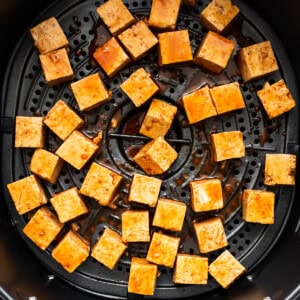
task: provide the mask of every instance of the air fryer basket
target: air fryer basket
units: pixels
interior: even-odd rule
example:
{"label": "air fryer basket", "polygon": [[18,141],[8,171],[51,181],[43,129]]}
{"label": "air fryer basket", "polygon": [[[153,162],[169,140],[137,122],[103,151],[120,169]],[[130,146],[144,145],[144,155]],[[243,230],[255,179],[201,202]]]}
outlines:
{"label": "air fryer basket", "polygon": [[[240,77],[233,56],[226,70],[219,75],[212,75],[192,64],[162,68],[157,66],[157,54],[155,50],[141,60],[131,64],[110,80],[92,61],[91,54],[93,49],[108,39],[109,33],[101,23],[95,11],[102,2],[65,0],[55,2],[34,24],[55,15],[65,31],[70,42],[69,56],[77,80],[99,71],[105,79],[106,86],[113,91],[113,100],[87,113],[78,112],[85,120],[84,133],[92,137],[101,129],[104,134],[101,152],[94,161],[110,166],[124,177],[124,182],[120,188],[115,210],[100,207],[91,199],[85,199],[91,211],[88,216],[78,220],[79,232],[93,244],[107,226],[120,231],[120,214],[129,207],[126,198],[133,172],[143,172],[132,162],[132,156],[146,140],[138,134],[139,125],[149,105],[136,108],[118,86],[141,66],[151,73],[161,89],[158,97],[178,107],[178,113],[166,138],[177,150],[179,157],[169,171],[162,175],[163,183],[160,196],[177,199],[188,204],[190,196],[189,181],[200,176],[218,177],[222,180],[226,206],[216,214],[222,217],[229,244],[227,249],[250,271],[261,262],[277,241],[289,217],[294,198],[294,186],[267,187],[276,193],[275,222],[272,226],[244,222],[241,217],[240,192],[244,189],[264,189],[263,178],[265,153],[296,153],[298,138],[298,106],[289,113],[270,121],[267,117],[256,95],[256,91],[262,88],[267,80],[271,83],[284,78],[293,96],[298,99],[296,83],[290,63],[282,45],[270,27],[243,2],[235,2],[242,11],[227,35],[238,43],[234,55],[243,46],[270,39],[280,67],[279,71],[260,80],[245,84]],[[112,272],[90,257],[71,275],[51,258],[52,245],[45,251],[40,250],[23,235],[22,230],[30,215],[21,216],[17,213],[5,187],[9,183],[29,175],[29,164],[34,150],[14,148],[14,116],[19,115],[45,115],[58,99],[63,99],[78,110],[68,82],[53,88],[46,85],[37,54],[27,31],[25,32],[12,55],[6,74],[2,96],[1,109],[2,153],[7,154],[1,157],[1,172],[4,197],[14,225],[34,255],[54,274],[74,286],[92,294],[123,298],[127,297],[127,285],[131,256],[145,256],[148,245],[129,244],[128,256],[124,256]],[[247,108],[242,110],[213,118],[189,127],[180,100],[183,94],[207,84],[211,86],[233,82],[239,82]],[[212,163],[209,136],[212,132],[232,131],[239,130],[243,132],[247,155],[243,158],[216,164]],[[159,266],[160,273],[154,298],[183,298],[212,292],[220,286],[210,277],[207,285],[175,285],[172,281],[172,270]],[[210,1],[198,1],[194,8],[182,6],[176,28],[189,30],[193,52],[207,31],[199,23],[199,13]],[[48,196],[73,186],[81,187],[87,168],[77,171],[65,164],[57,184],[43,183]],[[181,236],[180,253],[199,253],[191,225],[194,220],[207,217],[217,213],[196,214],[189,209]],[[149,16],[150,1],[124,1],[137,19]],[[47,132],[47,148],[53,152],[61,143],[51,132]],[[213,261],[222,250],[208,254],[209,261]],[[117,120],[117,127],[113,126],[113,120]]]}

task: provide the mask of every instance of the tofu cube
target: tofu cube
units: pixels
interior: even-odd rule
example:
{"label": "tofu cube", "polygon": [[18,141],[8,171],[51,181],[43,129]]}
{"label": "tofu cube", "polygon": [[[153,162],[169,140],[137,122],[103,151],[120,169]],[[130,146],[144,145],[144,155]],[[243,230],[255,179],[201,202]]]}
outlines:
{"label": "tofu cube", "polygon": [[129,201],[130,201],[147,205],[151,207],[155,207],[157,203],[160,190],[162,182],[163,181],[159,179],[154,177],[151,177],[140,174],[135,173],[132,180],[129,193],[128,200]]}
{"label": "tofu cube", "polygon": [[47,150],[38,148],[39,149],[36,149],[32,157],[30,164],[30,171],[34,174],[43,179],[53,184],[56,182],[61,170],[63,166],[63,160],[53,153],[48,151]]}
{"label": "tofu cube", "polygon": [[156,83],[152,80],[151,76],[145,69],[141,67],[131,74],[129,78],[120,85],[120,87],[126,94],[134,104],[136,107],[140,107],[143,104],[158,92],[159,88]]}
{"label": "tofu cube", "polygon": [[119,43],[116,38],[112,37],[104,44],[96,49],[93,55],[94,58],[100,66],[109,77],[112,77],[127,65],[129,64],[131,60]]}
{"label": "tofu cube", "polygon": [[23,229],[24,234],[31,240],[40,248],[44,250],[52,243],[62,229],[64,225],[58,221],[57,217],[46,207],[44,206],[37,210]]}
{"label": "tofu cube", "polygon": [[224,205],[223,200],[222,189],[222,185],[220,180],[216,178],[210,178],[212,179],[207,179],[195,180],[190,182],[191,198],[191,208],[196,212],[200,212],[221,209]]}
{"label": "tofu cube", "polygon": [[196,236],[198,242],[198,246],[201,253],[208,253],[212,251],[226,247],[228,243],[224,228],[222,221],[220,217],[210,217],[212,218],[202,221],[193,223],[194,228]]}
{"label": "tofu cube", "polygon": [[121,32],[135,22],[135,19],[131,13],[125,5],[122,0],[109,0],[106,2],[101,4],[96,10],[96,11],[113,36],[114,36]]}
{"label": "tofu cube", "polygon": [[296,159],[297,159],[296,155],[288,154],[266,154],[265,163],[265,167],[264,174],[265,172],[264,183],[269,186],[280,185],[295,185],[296,163]]}
{"label": "tofu cube", "polygon": [[7,185],[8,190],[16,208],[17,212],[22,215],[48,202],[46,195],[40,182],[35,175],[31,175],[13,182],[8,184]]}
{"label": "tofu cube", "polygon": [[71,230],[69,230],[61,240],[55,247],[52,252],[52,256],[64,269],[70,273],[74,272],[84,261],[88,258],[90,250],[90,246],[76,233]]}
{"label": "tofu cube", "polygon": [[281,115],[289,111],[294,108],[296,104],[295,100],[291,94],[283,79],[282,79],[271,85],[267,82],[262,90],[258,91],[257,94],[269,118],[272,119]]}
{"label": "tofu cube", "polygon": [[101,236],[92,249],[91,256],[104,265],[110,269],[114,269],[117,263],[127,248],[127,245],[123,243],[120,235],[116,232],[110,228],[106,228]]}
{"label": "tofu cube", "polygon": [[208,276],[208,258],[197,255],[183,254],[179,253],[177,256],[175,268],[173,275],[173,279],[174,283],[181,284],[207,284]]}
{"label": "tofu cube", "polygon": [[87,111],[92,109],[110,100],[112,96],[112,92],[107,90],[105,85],[100,76],[99,73],[94,73],[96,74],[89,75],[75,82],[71,83],[71,88],[78,105],[81,111]]}
{"label": "tofu cube", "polygon": [[155,138],[166,135],[171,126],[177,111],[177,107],[166,102],[162,100],[157,99],[153,99],[149,108],[144,118],[143,122],[139,131],[139,133],[154,139]]}
{"label": "tofu cube", "polygon": [[186,62],[190,62],[193,60],[193,56],[190,41],[189,34],[188,30],[177,30],[179,31],[166,32],[158,34],[159,49],[158,52],[158,62],[159,66],[162,66]]}
{"label": "tofu cube", "polygon": [[63,49],[54,50],[46,54],[40,54],[40,61],[46,83],[50,86],[54,86],[75,79],[72,67],[69,60],[68,54],[65,48],[61,48]]}
{"label": "tofu cube", "polygon": [[38,50],[40,54],[45,54],[54,50],[68,46],[69,42],[61,26],[58,21],[55,17],[51,17],[30,28],[30,33],[34,43],[34,45]]}
{"label": "tofu cube", "polygon": [[273,224],[274,222],[275,195],[272,191],[256,190],[247,189],[243,191],[242,198],[242,213],[243,219],[247,222],[252,222],[264,224]]}
{"label": "tofu cube", "polygon": [[163,198],[159,198],[157,204],[152,224],[154,226],[160,227],[167,230],[180,232],[182,229],[187,208],[185,203],[175,200],[167,199]]}
{"label": "tofu cube", "polygon": [[207,29],[219,33],[223,32],[231,24],[238,14],[240,10],[237,6],[232,4],[231,0],[212,0],[208,5],[200,14],[200,23]]}
{"label": "tofu cube", "polygon": [[128,292],[131,293],[145,295],[153,295],[155,291],[156,282],[158,274],[158,266],[147,261],[146,259],[137,257],[132,257],[130,266],[130,270],[128,284]]}
{"label": "tofu cube", "polygon": [[78,130],[74,130],[69,136],[60,146],[56,151],[55,154],[71,165],[78,170],[82,169],[88,161],[96,152],[100,147]]}
{"label": "tofu cube", "polygon": [[205,87],[198,89],[191,93],[183,95],[182,99],[183,105],[190,125],[199,122],[203,120],[217,115],[217,112],[213,102],[210,94],[209,87],[206,85]]}
{"label": "tofu cube", "polygon": [[24,148],[43,148],[45,145],[45,129],[43,125],[43,117],[18,116],[16,116],[15,121],[15,137],[14,146]]}
{"label": "tofu cube", "polygon": [[87,173],[83,183],[80,189],[80,193],[93,199],[97,200],[100,205],[105,206],[109,206],[113,200],[116,192],[122,180],[122,176],[113,171],[106,167],[102,166],[97,163],[93,162]]}
{"label": "tofu cube", "polygon": [[275,55],[270,41],[265,41],[263,42],[257,43],[247,47],[242,48],[239,52],[237,56],[237,61],[240,72],[244,82],[247,82],[259,79],[272,73],[279,69]]}
{"label": "tofu cube", "polygon": [[213,152],[215,162],[231,159],[244,157],[245,155],[245,145],[244,145],[242,132],[238,131],[233,131],[229,132],[225,132],[212,134],[211,137]]}
{"label": "tofu cube", "polygon": [[149,242],[150,240],[149,217],[149,212],[147,211],[128,210],[123,213],[121,218],[122,220],[122,241],[126,243],[131,242]]}
{"label": "tofu cube", "polygon": [[161,265],[168,267],[173,268],[175,261],[178,249],[180,242],[180,238],[156,232],[154,232],[149,246],[146,258],[149,261],[156,264]]}
{"label": "tofu cube", "polygon": [[209,273],[223,288],[227,288],[237,279],[244,273],[246,272],[246,268],[227,250],[223,250],[225,251],[216,258],[209,266]]}

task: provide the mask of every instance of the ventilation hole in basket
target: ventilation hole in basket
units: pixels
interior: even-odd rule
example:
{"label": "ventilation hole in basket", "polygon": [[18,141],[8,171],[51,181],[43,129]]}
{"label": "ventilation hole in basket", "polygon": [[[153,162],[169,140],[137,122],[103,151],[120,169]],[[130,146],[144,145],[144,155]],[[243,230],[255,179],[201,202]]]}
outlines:
{"label": "ventilation hole in basket", "polygon": [[125,270],[127,274],[128,273],[130,272],[130,268],[128,267],[127,266]]}
{"label": "ventilation hole in basket", "polygon": [[231,128],[231,123],[230,122],[226,122],[225,125],[225,127],[229,128],[230,126]]}
{"label": "ventilation hole in basket", "polygon": [[57,190],[58,186],[55,184],[53,184],[52,187],[53,190]]}
{"label": "ventilation hole in basket", "polygon": [[252,242],[248,239],[246,239],[245,242],[246,245],[248,245]]}
{"label": "ventilation hole in basket", "polygon": [[159,271],[163,274],[166,274],[167,272],[168,271],[164,268]]}
{"label": "ventilation hole in basket", "polygon": [[117,270],[121,272],[122,270],[123,272],[123,267],[122,266],[118,266],[117,269]]}

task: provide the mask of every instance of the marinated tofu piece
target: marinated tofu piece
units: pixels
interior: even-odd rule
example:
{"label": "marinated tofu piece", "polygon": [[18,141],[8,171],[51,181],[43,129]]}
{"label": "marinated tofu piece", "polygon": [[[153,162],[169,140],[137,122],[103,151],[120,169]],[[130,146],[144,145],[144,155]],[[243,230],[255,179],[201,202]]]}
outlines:
{"label": "marinated tofu piece", "polygon": [[282,79],[271,85],[267,82],[262,90],[258,90],[257,94],[269,118],[272,119],[281,115],[289,111],[296,106],[295,100],[291,94],[283,79]]}
{"label": "marinated tofu piece", "polygon": [[155,138],[166,135],[171,126],[177,111],[177,107],[166,102],[162,100],[157,99],[153,99],[149,108],[144,118],[143,122],[139,131],[139,133],[154,139]]}
{"label": "marinated tofu piece", "polygon": [[40,248],[43,250],[47,249],[49,245],[50,245],[60,232],[64,225],[58,221],[57,217],[45,206],[38,209],[28,222],[23,229],[24,234],[31,240]]}
{"label": "marinated tofu piece", "polygon": [[14,146],[19,148],[43,148],[45,145],[45,129],[43,125],[43,117],[18,116],[16,116],[15,121],[15,137]]}
{"label": "marinated tofu piece", "polygon": [[125,30],[125,31],[118,35],[118,38],[127,51],[131,57],[133,61],[135,61],[145,56],[158,42],[158,40],[148,27],[143,20],[141,20],[134,24],[129,28]]}
{"label": "marinated tofu piece", "polygon": [[75,82],[71,83],[71,88],[76,100],[79,107],[81,111],[86,111],[90,110],[111,99],[112,95],[112,92],[107,90],[107,89],[98,72],[94,74],[89,75]]}
{"label": "marinated tofu piece", "polygon": [[185,203],[175,200],[163,198],[159,198],[157,204],[152,224],[153,225],[167,230],[180,232],[182,229],[185,216],[187,207]]}
{"label": "marinated tofu piece", "polygon": [[247,47],[242,48],[239,52],[237,56],[237,61],[240,72],[244,82],[247,82],[259,79],[263,77],[271,74],[279,69],[275,55],[270,41],[266,41],[257,43]]}
{"label": "marinated tofu piece", "polygon": [[97,48],[93,54],[94,59],[96,60],[99,65],[109,77],[112,77],[127,65],[129,64],[131,60],[117,40],[116,38],[112,37],[106,43],[101,46]]}
{"label": "marinated tofu piece", "polygon": [[296,155],[288,154],[266,154],[265,163],[265,168],[264,172],[265,174],[264,183],[269,186],[280,185],[295,185],[296,163]]}
{"label": "marinated tofu piece", "polygon": [[177,30],[179,31],[166,32],[158,34],[159,49],[158,50],[158,62],[159,66],[163,66],[173,64],[181,63],[185,62],[189,62],[193,60],[193,56],[190,41],[189,34],[188,30]]}
{"label": "marinated tofu piece", "polygon": [[203,221],[193,223],[194,228],[196,236],[198,242],[198,246],[201,253],[208,253],[212,251],[226,247],[228,243],[224,228],[222,221],[220,217],[213,217]]}
{"label": "marinated tofu piece", "polygon": [[80,193],[93,199],[97,200],[99,204],[105,206],[109,206],[113,200],[116,192],[122,180],[122,176],[112,170],[97,163],[93,162],[87,173],[83,183],[80,189]]}
{"label": "marinated tofu piece", "polygon": [[208,276],[208,257],[203,257],[199,255],[183,254],[179,253],[177,255],[175,269],[173,275],[173,279],[174,283],[181,284],[207,284]]}
{"label": "marinated tofu piece", "polygon": [[51,17],[30,28],[30,33],[34,43],[35,48],[36,47],[40,54],[45,54],[54,50],[68,46],[69,42],[61,26],[58,21],[55,17]]}
{"label": "marinated tofu piece", "polygon": [[246,272],[246,268],[227,250],[223,250],[225,251],[215,259],[209,266],[209,273],[223,288],[227,288],[237,279],[244,273]]}
{"label": "marinated tofu piece", "polygon": [[74,130],[69,136],[60,146],[56,151],[55,154],[71,165],[78,170],[82,169],[85,165],[91,158],[96,152],[100,147],[78,130]]}
{"label": "marinated tofu piece", "polygon": [[129,193],[128,200],[129,201],[130,201],[147,205],[151,207],[155,207],[157,203],[160,190],[162,182],[163,181],[159,179],[154,177],[151,177],[140,174],[135,173],[132,180]]}
{"label": "marinated tofu piece", "polygon": [[145,69],[141,67],[131,74],[128,79],[121,84],[120,87],[130,99],[136,107],[140,107],[142,105],[147,101],[159,91],[159,87],[157,85],[153,80],[150,75]]}
{"label": "marinated tofu piece", "polygon": [[133,158],[134,162],[136,162],[146,173],[150,175],[154,175],[161,174],[167,171],[172,165],[177,158],[178,154],[171,145],[166,142],[162,136],[161,136],[149,142],[144,146],[141,149]]}
{"label": "marinated tofu piece", "polygon": [[121,32],[135,22],[135,19],[131,13],[125,5],[122,0],[109,0],[104,3],[101,4],[96,10],[96,11],[100,17],[111,33],[112,35],[116,36],[117,34]]}
{"label": "marinated tofu piece", "polygon": [[216,178],[210,178],[212,179],[207,179],[195,180],[190,182],[191,200],[191,208],[196,212],[200,212],[214,210],[223,208],[224,205],[223,200],[222,189],[222,185],[220,180]]}
{"label": "marinated tofu piece", "polygon": [[122,238],[118,233],[113,230],[109,228],[105,228],[103,233],[92,249],[91,256],[104,265],[110,269],[114,269],[117,263],[127,248],[127,245],[122,242]]}
{"label": "marinated tofu piece", "polygon": [[232,131],[228,132],[225,132],[212,134],[211,137],[213,151],[214,159],[217,162],[225,160],[244,157],[245,155],[245,146],[244,144],[242,132],[238,131]]}
{"label": "marinated tofu piece", "polygon": [[131,293],[145,295],[153,295],[155,291],[156,282],[158,274],[158,266],[147,261],[146,259],[137,257],[132,257],[130,266],[130,270],[128,284],[128,292]]}
{"label": "marinated tofu piece", "polygon": [[205,9],[201,12],[200,17],[200,23],[207,29],[215,32],[220,33],[227,29],[234,20],[238,14],[240,10],[237,6],[232,4],[231,0],[212,0]]}
{"label": "marinated tofu piece", "polygon": [[76,233],[71,230],[69,230],[61,240],[55,247],[52,252],[52,256],[64,269],[70,273],[74,272],[84,261],[88,258],[90,250],[90,246],[82,239],[80,235]]}

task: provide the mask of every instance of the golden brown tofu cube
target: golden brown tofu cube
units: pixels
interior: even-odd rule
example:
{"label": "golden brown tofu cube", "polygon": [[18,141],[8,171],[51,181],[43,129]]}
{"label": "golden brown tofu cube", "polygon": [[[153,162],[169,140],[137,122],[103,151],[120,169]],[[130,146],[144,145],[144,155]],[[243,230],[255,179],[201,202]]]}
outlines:
{"label": "golden brown tofu cube", "polygon": [[122,241],[126,243],[131,242],[149,242],[150,240],[149,217],[149,212],[147,211],[127,210],[129,211],[125,211],[122,215]]}
{"label": "golden brown tofu cube", "polygon": [[200,23],[207,29],[215,32],[220,33],[226,29],[232,22],[238,14],[240,10],[237,6],[232,4],[230,0],[212,0],[205,9],[201,12],[200,17]]}
{"label": "golden brown tofu cube", "polygon": [[135,19],[131,13],[125,5],[122,0],[110,0],[100,5],[96,10],[100,17],[111,33],[111,34],[115,36],[116,35],[128,27],[135,22]]}
{"label": "golden brown tofu cube", "polygon": [[104,265],[110,269],[114,269],[117,263],[127,248],[127,245],[123,243],[120,235],[116,232],[110,228],[106,228],[103,233],[99,239],[95,244],[91,252],[91,256]]}
{"label": "golden brown tofu cube", "polygon": [[265,174],[264,183],[269,186],[280,185],[295,185],[296,161],[296,155],[288,154],[266,154],[265,164],[265,168],[264,172]]}
{"label": "golden brown tofu cube", "polygon": [[143,104],[148,100],[156,93],[159,91],[159,87],[157,85],[152,79],[150,74],[143,68],[138,68],[135,72],[131,74],[129,78],[120,85],[120,87],[126,94],[134,104],[137,108]]}
{"label": "golden brown tofu cube", "polygon": [[54,50],[68,46],[69,42],[61,26],[58,21],[55,17],[51,17],[30,28],[30,33],[33,40],[35,46],[38,50],[40,54],[45,54]]}
{"label": "golden brown tofu cube", "polygon": [[76,233],[71,230],[69,230],[61,240],[55,247],[52,252],[52,256],[64,269],[70,273],[74,272],[84,261],[88,258],[90,250],[90,246],[86,244],[86,242]]}
{"label": "golden brown tofu cube", "polygon": [[217,112],[213,102],[210,94],[209,87],[206,85],[205,87],[198,89],[191,93],[182,96],[182,100],[183,104],[189,123],[189,124],[193,124],[203,120],[217,115]]}
{"label": "golden brown tofu cube", "polygon": [[207,284],[208,274],[208,258],[197,255],[183,254],[179,253],[177,256],[175,268],[173,275],[173,282],[180,284]]}
{"label": "golden brown tofu cube", "polygon": [[91,198],[93,198],[98,201],[100,205],[106,206],[110,205],[113,199],[118,187],[122,180],[122,176],[111,170],[94,162],[93,162],[88,172],[80,189],[80,193]]}
{"label": "golden brown tofu cube", "polygon": [[158,274],[158,266],[147,261],[146,259],[137,257],[132,257],[130,267],[129,279],[128,284],[128,292],[130,293],[146,295],[153,295],[155,290],[156,282]]}
{"label": "golden brown tofu cube", "polygon": [[271,85],[267,82],[262,90],[258,91],[257,94],[269,118],[272,119],[289,111],[295,107],[296,103],[288,88],[285,83],[283,79],[282,79]]}
{"label": "golden brown tofu cube", "polygon": [[213,149],[214,159],[216,162],[225,160],[229,159],[240,158],[245,156],[245,145],[244,145],[242,132],[238,131],[233,131],[229,132],[225,132],[212,134],[211,137],[212,145]]}
{"label": "golden brown tofu cube", "polygon": [[209,269],[208,269],[210,274],[223,288],[227,288],[239,277],[244,273],[246,272],[246,268],[227,250],[223,250],[225,251],[220,255],[209,265]]}
{"label": "golden brown tofu cube", "polygon": [[63,166],[63,160],[53,153],[48,151],[47,150],[38,148],[39,149],[36,149],[32,157],[30,164],[30,171],[39,177],[51,183],[55,183],[56,182],[61,170]]}
{"label": "golden brown tofu cube", "polygon": [[15,121],[15,139],[14,146],[24,148],[43,148],[45,145],[45,129],[43,125],[43,117],[16,116]]}
{"label": "golden brown tofu cube", "polygon": [[252,222],[264,224],[273,224],[274,222],[275,194],[271,191],[247,189],[243,191],[242,198],[242,213],[243,219],[247,222]]}
{"label": "golden brown tofu cube", "polygon": [[161,66],[186,62],[189,62],[193,60],[193,56],[190,41],[189,34],[188,30],[180,30],[176,31],[168,32],[158,34],[159,47],[158,60],[158,64]]}
{"label": "golden brown tofu cube", "polygon": [[198,246],[201,253],[207,253],[227,246],[228,244],[224,228],[222,221],[220,217],[213,217],[203,221],[193,223],[196,236],[198,242]]}
{"label": "golden brown tofu cube", "polygon": [[9,191],[11,197],[19,214],[22,215],[48,202],[46,195],[40,182],[35,175],[31,175],[13,182],[8,184],[7,187]]}
{"label": "golden brown tofu cube", "polygon": [[96,152],[100,147],[78,130],[74,130],[69,136],[60,146],[56,151],[55,154],[71,165],[78,170],[82,169],[88,161]]}
{"label": "golden brown tofu cube", "polygon": [[109,77],[112,77],[122,69],[128,64],[130,63],[130,59],[129,57],[119,43],[116,38],[112,37],[103,45],[97,48],[93,54],[94,59],[95,59],[100,66]]}
{"label": "golden brown tofu cube", "polygon": [[182,228],[187,208],[185,203],[175,200],[167,199],[163,198],[159,198],[157,204],[152,224],[154,226],[160,227],[167,230],[180,232]]}
{"label": "golden brown tofu cube", "polygon": [[28,222],[23,229],[24,234],[36,244],[40,249],[44,250],[48,247],[60,232],[64,225],[58,221],[57,217],[45,206],[38,209]]}
{"label": "golden brown tofu cube", "polygon": [[259,79],[272,73],[279,69],[275,55],[270,41],[265,41],[263,42],[257,43],[247,47],[242,48],[239,52],[237,56],[237,61],[240,72],[244,82],[246,82]]}
{"label": "golden brown tofu cube", "polygon": [[162,182],[160,179],[139,174],[135,173],[133,177],[130,188],[128,199],[130,201],[145,204],[151,207],[155,207],[157,203],[158,198]]}

